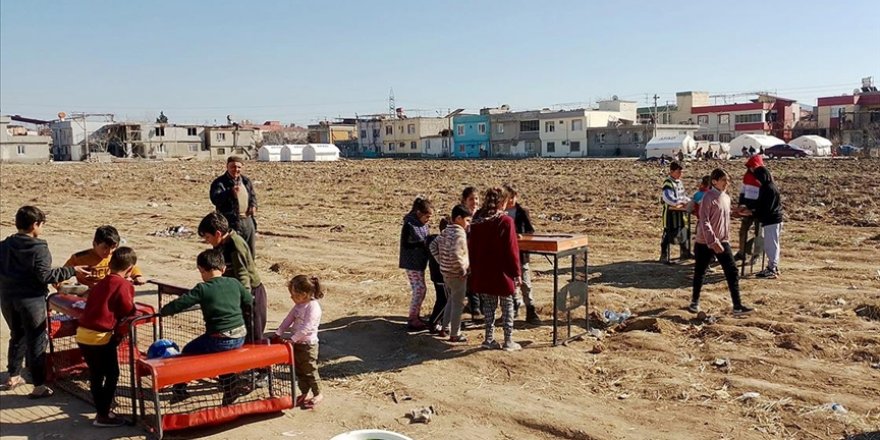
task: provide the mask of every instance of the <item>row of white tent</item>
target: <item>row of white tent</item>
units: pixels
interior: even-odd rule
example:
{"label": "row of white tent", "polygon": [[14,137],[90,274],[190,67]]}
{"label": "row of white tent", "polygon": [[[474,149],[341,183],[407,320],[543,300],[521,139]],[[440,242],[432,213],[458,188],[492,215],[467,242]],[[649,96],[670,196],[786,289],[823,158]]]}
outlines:
{"label": "row of white tent", "polygon": [[333,144],[288,144],[284,145],[264,145],[258,151],[258,161],[269,162],[304,162],[327,161],[334,161],[339,160],[340,154],[339,148]]}
{"label": "row of white tent", "polygon": [[[737,155],[744,147],[747,151],[752,148],[757,151],[786,143],[782,140],[774,136],[758,134],[742,134],[728,143],[696,141],[690,136],[685,135],[653,138],[646,144],[646,158],[657,158],[662,156],[675,157],[681,150],[686,156],[695,153],[697,149],[702,147],[703,152],[708,150],[717,152],[722,155],[731,153]],[[792,140],[789,144],[803,149],[810,152],[814,156],[831,156],[832,141],[820,136],[812,135],[805,135]]]}

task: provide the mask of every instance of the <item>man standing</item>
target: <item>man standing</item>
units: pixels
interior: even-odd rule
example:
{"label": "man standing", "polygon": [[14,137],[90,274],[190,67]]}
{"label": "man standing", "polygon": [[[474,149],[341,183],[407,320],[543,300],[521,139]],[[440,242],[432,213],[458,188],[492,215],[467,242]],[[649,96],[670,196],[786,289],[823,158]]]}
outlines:
{"label": "man standing", "polygon": [[683,173],[683,168],[679,162],[671,162],[669,176],[664,181],[661,194],[663,234],[661,245],[661,253],[660,262],[670,265],[669,247],[677,238],[679,239],[681,260],[692,258],[689,248],[689,244],[679,237],[685,225],[684,216],[686,207],[690,200],[680,179]]}
{"label": "man standing", "polygon": [[256,223],[254,219],[257,209],[256,197],[251,180],[242,174],[243,164],[242,158],[237,156],[230,156],[227,160],[226,173],[216,178],[212,183],[210,189],[210,198],[218,213],[222,214],[228,221],[230,228],[234,229],[248,244],[251,254],[255,259],[255,243]]}

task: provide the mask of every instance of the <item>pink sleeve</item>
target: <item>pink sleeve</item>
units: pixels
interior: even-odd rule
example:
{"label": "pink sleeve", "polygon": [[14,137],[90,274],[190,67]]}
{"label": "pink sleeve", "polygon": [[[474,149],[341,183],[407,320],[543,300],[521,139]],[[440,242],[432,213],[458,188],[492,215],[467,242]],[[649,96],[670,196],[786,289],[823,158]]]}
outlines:
{"label": "pink sleeve", "polygon": [[321,309],[318,301],[312,300],[306,305],[306,312],[302,320],[298,320],[294,325],[292,332],[291,339],[294,343],[301,342],[306,343],[313,342],[317,337],[318,329],[321,317]]}
{"label": "pink sleeve", "polygon": [[281,336],[293,323],[294,319],[294,310],[295,306],[292,308],[279,326],[275,333],[277,336]]}
{"label": "pink sleeve", "polygon": [[717,205],[718,199],[717,197],[707,201],[705,195],[701,202],[699,215],[698,226],[701,230],[704,238],[706,240],[707,246],[711,247],[719,242],[716,234],[712,226],[713,217],[717,217],[718,213]]}

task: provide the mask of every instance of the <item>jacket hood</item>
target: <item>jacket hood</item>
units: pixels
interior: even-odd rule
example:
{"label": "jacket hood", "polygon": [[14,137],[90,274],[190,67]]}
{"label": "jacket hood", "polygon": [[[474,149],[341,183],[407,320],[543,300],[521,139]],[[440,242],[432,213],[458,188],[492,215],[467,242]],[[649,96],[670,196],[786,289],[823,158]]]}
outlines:
{"label": "jacket hood", "polygon": [[45,240],[33,237],[23,234],[12,234],[5,241],[10,250],[15,250],[20,252],[24,252],[35,249],[39,247],[44,247],[47,245]]}
{"label": "jacket hood", "polygon": [[757,168],[764,167],[763,155],[757,154],[750,157],[746,163],[746,167],[751,168]]}
{"label": "jacket hood", "polygon": [[754,174],[755,178],[760,182],[762,186],[773,182],[772,176],[765,167],[755,168]]}

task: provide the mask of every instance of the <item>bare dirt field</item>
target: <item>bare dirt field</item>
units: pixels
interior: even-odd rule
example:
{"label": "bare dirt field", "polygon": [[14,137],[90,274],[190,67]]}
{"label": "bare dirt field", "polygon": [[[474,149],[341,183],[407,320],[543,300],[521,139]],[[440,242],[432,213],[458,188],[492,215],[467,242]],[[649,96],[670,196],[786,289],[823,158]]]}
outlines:
{"label": "bare dirt field", "polygon": [[[352,429],[384,428],[419,439],[813,439],[872,438],[880,428],[880,180],[879,160],[792,160],[767,163],[782,190],[786,215],[779,280],[743,279],[743,298],[758,311],[745,319],[732,318],[726,286],[720,273],[709,277],[702,306],[718,321],[698,320],[684,309],[689,300],[692,264],[664,266],[655,262],[659,252],[659,188],[665,173],[659,165],[626,160],[420,161],[371,160],[330,163],[247,163],[244,172],[254,180],[259,199],[258,265],[270,295],[269,329],[274,329],[292,305],[283,286],[296,273],[318,274],[328,285],[321,330],[320,370],[327,399],[316,411],[291,410],[277,417],[255,417],[223,427],[184,433],[187,438],[270,438],[325,439]],[[540,232],[582,232],[590,237],[590,292],[593,311],[630,309],[638,317],[657,318],[647,330],[608,330],[600,342],[591,337],[560,347],[549,346],[552,279],[547,262],[533,257],[538,310],[546,325],[535,327],[518,322],[514,337],[526,347],[515,353],[479,350],[483,331],[471,327],[467,345],[452,345],[426,334],[407,334],[403,327],[410,295],[404,272],[396,267],[400,222],[415,195],[426,193],[443,213],[449,211],[465,185],[485,186],[516,182]],[[193,261],[204,245],[196,238],[157,237],[150,234],[179,224],[194,230],[200,218],[213,209],[207,197],[210,181],[224,170],[222,163],[163,162],[153,163],[3,165],[0,169],[0,225],[4,237],[14,232],[14,212],[22,204],[38,205],[50,215],[44,233],[58,265],[74,252],[89,247],[95,226],[113,224],[139,253],[139,264],[148,276],[188,287],[200,280]],[[143,438],[144,430],[134,427],[97,431],[89,425],[94,409],[63,392],[38,403],[24,398],[30,386],[0,395],[0,436],[39,439]],[[687,189],[694,192],[700,177],[721,163],[737,181],[746,168],[741,161],[690,164],[684,177]],[[430,424],[409,424],[404,415],[414,408],[433,405],[439,413]],[[1,360],[5,367],[8,332],[4,322]],[[433,300],[432,288],[422,313],[428,314]],[[830,403],[841,404],[847,412],[831,411]]]}

